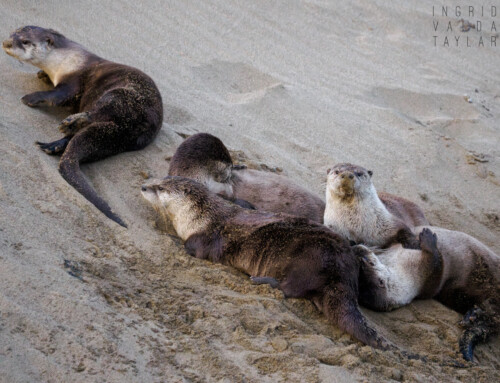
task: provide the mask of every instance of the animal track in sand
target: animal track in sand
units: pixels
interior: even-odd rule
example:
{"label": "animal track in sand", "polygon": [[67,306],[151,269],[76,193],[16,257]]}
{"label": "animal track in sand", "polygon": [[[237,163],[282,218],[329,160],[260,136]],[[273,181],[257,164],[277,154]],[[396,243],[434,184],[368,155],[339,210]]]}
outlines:
{"label": "animal track in sand", "polygon": [[424,93],[414,92],[403,89],[393,89],[381,87],[373,88],[374,103],[380,106],[392,109],[397,113],[401,114],[420,124],[429,122],[458,119],[459,120],[474,120],[478,118],[480,113],[473,104],[466,101],[462,95],[431,93]]}
{"label": "animal track in sand", "polygon": [[187,110],[170,105],[164,105],[164,123],[171,125],[184,125],[192,121],[195,117],[189,112]]}
{"label": "animal track in sand", "polygon": [[237,63],[215,60],[208,64],[193,68],[195,75],[200,78],[206,85],[208,89],[214,92],[226,102],[234,104],[243,104],[250,103],[263,97],[272,89],[283,87],[282,83],[273,77],[260,71],[253,67],[244,63]]}

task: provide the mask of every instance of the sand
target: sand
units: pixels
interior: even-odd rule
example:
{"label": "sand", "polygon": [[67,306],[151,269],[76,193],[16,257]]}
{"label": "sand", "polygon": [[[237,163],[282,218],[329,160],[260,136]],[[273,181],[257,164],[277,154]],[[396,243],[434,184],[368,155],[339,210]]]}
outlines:
{"label": "sand", "polygon": [[[475,363],[459,368],[439,365],[441,358],[460,360],[457,343],[460,316],[435,301],[417,301],[390,314],[364,311],[380,332],[404,349],[427,355],[429,362],[411,361],[396,353],[376,351],[359,343],[329,324],[306,300],[287,300],[267,286],[253,286],[241,272],[188,257],[178,239],[164,231],[153,210],[139,197],[144,175],[166,176],[169,158],[186,135],[205,131],[219,136],[231,150],[258,166],[283,169],[283,174],[323,196],[326,169],[337,162],[352,162],[373,169],[376,188],[419,202],[432,224],[469,233],[500,253],[500,177],[500,47],[443,47],[444,25],[451,20],[455,36],[491,39],[489,28],[459,32],[461,16],[439,17],[439,45],[434,47],[432,1],[394,2],[359,0],[351,2],[306,1],[154,1],[72,2],[3,0],[0,15],[0,37],[5,38],[15,29],[28,24],[54,28],[105,58],[139,67],[156,81],[164,98],[165,122],[154,144],[139,152],[122,154],[82,168],[91,183],[129,225],[127,230],[111,222],[66,183],[57,172],[58,159],[41,152],[33,142],[59,139],[56,127],[68,110],[29,109],[18,100],[25,94],[48,88],[35,77],[36,69],[0,54],[0,379],[4,382],[348,382],[352,381],[491,382],[500,380],[500,342],[498,338],[477,348]],[[486,5],[472,0],[470,5]]]}

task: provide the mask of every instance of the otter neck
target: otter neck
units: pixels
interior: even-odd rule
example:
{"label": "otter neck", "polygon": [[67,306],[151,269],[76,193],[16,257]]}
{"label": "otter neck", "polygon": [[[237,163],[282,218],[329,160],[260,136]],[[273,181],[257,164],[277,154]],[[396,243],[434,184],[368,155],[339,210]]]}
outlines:
{"label": "otter neck", "polygon": [[208,222],[202,217],[190,206],[186,205],[180,206],[171,206],[166,212],[168,217],[171,221],[174,228],[178,236],[184,241],[194,234],[202,232],[206,230],[208,226]]}
{"label": "otter neck", "polygon": [[50,51],[45,58],[45,59],[36,65],[48,75],[54,85],[57,86],[61,81],[65,77],[84,68],[92,59],[98,59],[98,57],[84,50],[84,48],[75,43],[72,43],[67,46],[62,48],[56,48]]}
{"label": "otter neck", "polygon": [[182,203],[171,203],[167,210],[167,215],[170,219],[179,237],[185,242],[192,235],[213,229],[220,222],[224,222],[225,218],[236,213],[239,207],[233,205],[217,196],[207,196],[207,201],[201,206],[196,206],[190,202],[182,201]]}

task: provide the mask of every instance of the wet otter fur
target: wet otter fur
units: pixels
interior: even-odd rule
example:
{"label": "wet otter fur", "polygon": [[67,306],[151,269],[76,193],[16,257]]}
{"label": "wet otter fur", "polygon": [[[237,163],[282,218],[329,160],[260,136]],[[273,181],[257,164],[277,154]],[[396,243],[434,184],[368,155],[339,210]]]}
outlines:
{"label": "wet otter fur", "polygon": [[142,149],[150,143],[160,130],[163,118],[163,109],[161,96],[153,80],[138,69],[109,61],[99,57],[54,30],[33,26],[26,26],[15,31],[3,44],[4,51],[19,60],[39,67],[38,77],[45,82],[53,85],[55,89],[32,93],[24,96],[21,101],[30,107],[51,106],[71,106],[77,113],[71,115],[61,122],[58,128],[65,136],[61,139],[48,143],[37,143],[48,154],[62,155],[59,165],[59,171],[64,179],[108,217],[126,228],[124,223],[86,181],[80,169],[80,163],[97,161],[122,152]]}
{"label": "wet otter fur", "polygon": [[414,299],[433,298],[465,316],[461,323],[465,329],[459,341],[459,348],[465,360],[472,360],[475,346],[497,333],[500,327],[500,257],[479,241],[465,233],[434,227],[416,227],[414,232],[419,234],[421,250],[404,249],[399,243],[381,251],[374,251],[362,245],[353,247],[361,261],[359,302],[368,308],[379,311],[388,311],[407,304]]}
{"label": "wet otter fur", "polygon": [[207,133],[199,133],[188,138],[179,146],[170,162],[169,175],[187,177],[204,184],[211,191],[244,207],[278,213],[280,212],[307,218],[319,223],[323,223],[324,202],[317,196],[283,176],[267,172],[249,169],[244,166],[234,165],[226,147],[219,138]]}
{"label": "wet otter fur", "polygon": [[386,247],[395,242],[401,243],[408,248],[418,248],[418,240],[411,231],[411,227],[428,224],[423,212],[416,204],[403,198],[386,193],[377,194],[371,179],[373,172],[359,166],[347,163],[341,163],[328,170],[326,193],[326,205],[324,215],[324,224],[336,232],[356,243],[361,243],[370,246]]}
{"label": "wet otter fur", "polygon": [[164,215],[170,219],[179,237],[183,240],[186,251],[192,256],[231,266],[249,275],[275,279],[286,297],[309,298],[326,315],[329,321],[365,344],[385,350],[392,346],[368,325],[357,304],[359,263],[348,242],[325,227],[303,218],[280,214],[244,209],[212,193],[203,185],[193,180],[175,176],[169,176],[162,180],[154,180],[142,186],[142,194],[156,209],[164,211]]}

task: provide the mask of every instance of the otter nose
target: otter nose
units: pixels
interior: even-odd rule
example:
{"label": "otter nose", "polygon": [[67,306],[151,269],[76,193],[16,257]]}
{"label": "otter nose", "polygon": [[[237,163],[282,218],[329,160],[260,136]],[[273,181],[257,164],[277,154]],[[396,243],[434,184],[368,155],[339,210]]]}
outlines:
{"label": "otter nose", "polygon": [[145,192],[146,190],[147,192],[147,186],[143,185],[142,184],[141,190]]}
{"label": "otter nose", "polygon": [[12,47],[12,40],[6,40],[4,41],[3,42],[3,48],[7,48],[7,49]]}
{"label": "otter nose", "polygon": [[350,172],[345,172],[341,174],[341,178],[343,179],[347,177],[347,178],[352,179],[354,178],[354,174]]}

